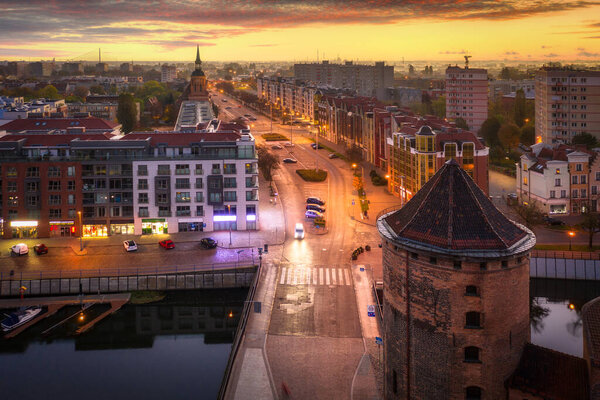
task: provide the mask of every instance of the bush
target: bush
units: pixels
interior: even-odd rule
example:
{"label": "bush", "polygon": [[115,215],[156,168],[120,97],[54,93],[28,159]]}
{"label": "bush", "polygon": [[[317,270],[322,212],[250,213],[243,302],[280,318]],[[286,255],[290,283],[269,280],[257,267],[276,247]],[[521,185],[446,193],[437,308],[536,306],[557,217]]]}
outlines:
{"label": "bush", "polygon": [[386,179],[382,177],[377,175],[374,177],[372,177],[372,181],[373,185],[378,186],[383,186],[387,185],[387,179]]}
{"label": "bush", "polygon": [[375,170],[371,170],[369,174],[371,178],[375,178],[373,177],[378,176],[377,172]]}
{"label": "bush", "polygon": [[266,141],[286,141],[290,140],[286,136],[279,134],[273,133],[269,133],[267,134],[263,134],[262,137]]}
{"label": "bush", "polygon": [[323,182],[327,177],[327,171],[323,170],[303,169],[299,169],[295,171],[300,177],[306,181],[313,182]]}

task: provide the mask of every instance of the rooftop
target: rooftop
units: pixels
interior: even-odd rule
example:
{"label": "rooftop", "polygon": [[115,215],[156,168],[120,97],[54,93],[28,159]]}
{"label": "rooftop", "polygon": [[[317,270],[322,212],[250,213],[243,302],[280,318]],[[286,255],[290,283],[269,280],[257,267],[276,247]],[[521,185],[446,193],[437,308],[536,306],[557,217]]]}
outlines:
{"label": "rooftop", "polygon": [[16,119],[2,126],[4,131],[11,132],[18,132],[32,130],[36,131],[41,130],[67,130],[68,128],[83,127],[87,130],[101,130],[112,131],[119,126],[119,124],[98,118],[92,117],[86,118],[38,118]]}
{"label": "rooftop", "polygon": [[496,257],[510,255],[528,251],[535,243],[535,236],[525,227],[519,226],[505,217],[492,203],[466,172],[453,160],[449,160],[402,209],[383,216],[377,221],[380,233],[399,243],[411,248],[421,249],[440,253],[468,255],[482,257]]}

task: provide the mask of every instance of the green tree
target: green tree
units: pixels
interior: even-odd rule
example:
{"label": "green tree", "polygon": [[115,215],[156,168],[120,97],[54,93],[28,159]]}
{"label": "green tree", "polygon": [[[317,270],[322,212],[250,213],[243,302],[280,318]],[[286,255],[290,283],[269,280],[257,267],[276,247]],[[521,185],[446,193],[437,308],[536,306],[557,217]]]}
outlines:
{"label": "green tree", "polygon": [[119,122],[122,126],[121,131],[126,134],[131,132],[135,126],[136,122],[136,108],[134,98],[132,94],[128,93],[123,93],[119,96],[117,114],[117,118]]}
{"label": "green tree", "polygon": [[521,143],[522,143],[529,146],[535,143],[535,127],[532,123],[527,123],[526,125],[521,128],[521,135],[520,139]]}
{"label": "green tree", "polygon": [[432,110],[434,115],[440,118],[445,118],[446,114],[446,100],[444,96],[441,96],[431,102],[431,108]]}
{"label": "green tree", "polygon": [[214,103],[212,103],[212,109],[216,119],[217,118],[218,118],[220,110],[218,105]]}
{"label": "green tree", "polygon": [[500,121],[495,115],[486,119],[482,125],[480,129],[479,133],[484,139],[487,145],[491,147],[499,145],[500,143],[498,136],[498,133],[500,129],[501,125]]}
{"label": "green tree", "polygon": [[74,90],[73,94],[78,97],[82,99],[84,99],[88,96],[89,92],[88,88],[84,86],[80,85],[79,84]]}
{"label": "green tree", "polygon": [[513,110],[513,118],[515,123],[518,127],[522,127],[526,123],[525,121],[527,117],[527,107],[525,94],[523,90],[519,89],[516,93],[514,105]]}
{"label": "green tree", "polygon": [[527,204],[519,204],[514,207],[516,212],[521,218],[526,226],[531,229],[536,225],[539,225],[543,220],[544,215],[540,210],[537,205],[535,201],[531,203]]}
{"label": "green tree", "polygon": [[48,85],[41,89],[37,92],[37,96],[42,98],[49,99],[59,99],[60,97],[58,90],[52,85]]}
{"label": "green tree", "polygon": [[106,94],[104,87],[100,85],[94,85],[90,87],[90,92],[93,94],[97,94],[102,95]]}
{"label": "green tree", "polygon": [[455,119],[455,123],[457,128],[463,129],[465,130],[469,130],[468,124],[467,124],[466,120],[460,117]]}
{"label": "green tree", "polygon": [[571,143],[574,144],[580,144],[584,145],[589,149],[596,147],[598,143],[597,139],[592,135],[586,132],[581,132],[583,133],[573,136]]}
{"label": "green tree", "polygon": [[279,160],[277,156],[268,151],[267,147],[261,145],[256,146],[258,158],[258,168],[262,171],[263,177],[271,183],[272,181],[272,172],[280,167]]}
{"label": "green tree", "polygon": [[591,251],[593,247],[593,238],[595,234],[600,231],[600,222],[599,218],[598,213],[590,211],[588,206],[583,214],[583,219],[580,226],[588,235],[588,246]]}
{"label": "green tree", "polygon": [[498,132],[498,138],[504,149],[508,152],[519,144],[521,133],[520,129],[516,125],[512,123],[504,123],[500,128]]}
{"label": "green tree", "polygon": [[356,163],[361,161],[362,159],[362,151],[359,146],[353,145],[352,147],[346,150],[346,155],[349,161],[352,162]]}

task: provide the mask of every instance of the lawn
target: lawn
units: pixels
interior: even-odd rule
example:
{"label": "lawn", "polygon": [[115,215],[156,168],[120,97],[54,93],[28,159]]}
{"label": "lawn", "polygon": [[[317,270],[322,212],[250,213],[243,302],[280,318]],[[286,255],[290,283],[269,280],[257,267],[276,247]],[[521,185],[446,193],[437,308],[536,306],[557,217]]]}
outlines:
{"label": "lawn", "polygon": [[299,169],[295,172],[306,181],[313,182],[324,182],[327,177],[327,171],[323,170],[303,169]]}
{"label": "lawn", "polygon": [[163,300],[165,298],[166,294],[160,291],[135,291],[131,292],[130,303],[133,304],[145,304]]}
{"label": "lawn", "polygon": [[274,133],[266,133],[268,134],[263,134],[262,137],[265,141],[286,141],[290,140],[285,136],[280,134]]}

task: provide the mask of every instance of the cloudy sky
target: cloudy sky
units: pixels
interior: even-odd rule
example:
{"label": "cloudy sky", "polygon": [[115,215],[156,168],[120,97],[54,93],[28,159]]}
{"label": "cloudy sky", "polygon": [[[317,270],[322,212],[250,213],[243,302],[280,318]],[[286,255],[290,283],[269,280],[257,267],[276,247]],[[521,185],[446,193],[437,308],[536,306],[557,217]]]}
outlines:
{"label": "cloudy sky", "polygon": [[74,59],[92,59],[100,46],[107,61],[193,60],[196,44],[200,44],[203,60],[315,60],[318,50],[321,59],[398,60],[439,60],[460,61],[465,51],[474,56],[474,60],[494,59],[559,61],[570,60],[600,61],[600,0],[276,0],[38,0],[10,1],[0,0],[0,59],[34,59],[55,57],[59,60]]}

